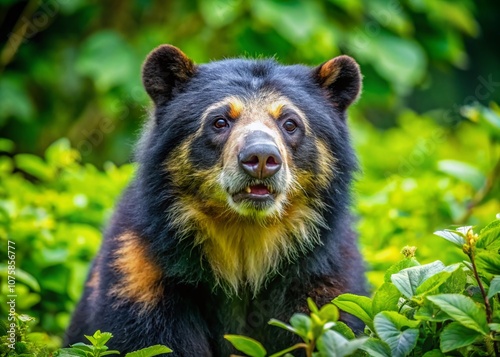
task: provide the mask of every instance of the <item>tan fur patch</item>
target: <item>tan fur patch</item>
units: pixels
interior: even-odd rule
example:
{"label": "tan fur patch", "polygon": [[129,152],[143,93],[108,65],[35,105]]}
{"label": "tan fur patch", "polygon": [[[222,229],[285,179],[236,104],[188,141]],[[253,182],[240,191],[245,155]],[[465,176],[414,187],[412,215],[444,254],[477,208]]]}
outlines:
{"label": "tan fur patch", "polygon": [[321,187],[325,187],[331,180],[332,176],[335,172],[335,159],[332,153],[328,148],[325,142],[316,138],[316,145],[318,152],[318,167],[319,171],[317,175],[316,174],[316,179]]}
{"label": "tan fur patch", "polygon": [[209,203],[201,205],[197,201],[184,196],[175,206],[174,223],[182,230],[192,231],[195,235],[195,243],[202,246],[202,250],[217,280],[218,284],[225,288],[236,293],[245,285],[249,286],[256,294],[265,283],[266,279],[274,274],[283,260],[291,260],[320,241],[317,226],[323,224],[321,216],[303,199],[295,203],[290,203],[281,216],[274,216],[258,221],[252,218],[241,217],[228,210],[222,210],[217,207],[210,207]]}
{"label": "tan fur patch", "polygon": [[121,276],[121,280],[111,288],[109,294],[121,298],[119,299],[138,303],[142,305],[141,309],[147,310],[155,306],[162,297],[162,273],[159,267],[152,263],[147,253],[145,245],[140,243],[136,234],[132,232],[127,232],[116,239],[120,245],[116,253],[116,258],[112,265]]}
{"label": "tan fur patch", "polygon": [[95,265],[90,277],[91,278],[87,281],[86,286],[91,289],[91,293],[89,294],[88,299],[91,303],[91,304],[97,300],[99,296],[100,276],[99,270],[100,260],[101,260],[99,255],[96,261],[96,265]]}
{"label": "tan fur patch", "polygon": [[322,65],[319,72],[319,76],[323,87],[328,87],[335,82],[340,72],[341,68],[335,58],[328,61]]}
{"label": "tan fur patch", "polygon": [[229,113],[228,111],[229,116],[233,119],[237,119],[241,114],[244,108],[244,105],[242,101],[241,101],[237,98],[231,98],[229,101]]}
{"label": "tan fur patch", "polygon": [[286,105],[282,102],[275,102],[277,103],[272,103],[269,107],[268,111],[271,116],[275,119],[278,119],[281,115],[283,108]]}

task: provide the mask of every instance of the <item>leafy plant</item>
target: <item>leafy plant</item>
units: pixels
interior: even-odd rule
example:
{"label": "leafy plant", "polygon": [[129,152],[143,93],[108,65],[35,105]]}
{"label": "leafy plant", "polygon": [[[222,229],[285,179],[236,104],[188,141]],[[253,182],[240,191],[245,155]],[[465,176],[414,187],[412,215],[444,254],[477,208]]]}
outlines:
{"label": "leafy plant", "polygon": [[[70,348],[64,348],[57,351],[55,356],[60,357],[100,357],[110,355],[118,355],[121,353],[116,350],[109,350],[106,344],[113,336],[111,333],[98,330],[91,336],[85,335],[86,339],[90,341],[91,344],[77,343],[73,344]],[[156,345],[126,354],[126,357],[151,357],[172,352],[172,350],[162,345]]]}
{"label": "leafy plant", "polygon": [[[335,306],[327,305],[319,310],[309,298],[308,302],[311,312],[310,316],[295,313],[288,324],[272,319],[270,324],[300,336],[303,342],[269,356],[288,356],[291,351],[304,348],[307,356],[341,357],[361,353],[358,349],[376,357],[394,357],[417,356],[430,357],[449,356],[499,356],[500,322],[500,220],[496,220],[476,234],[471,226],[434,232],[458,247],[468,256],[468,261],[446,265],[439,261],[422,265],[415,258],[416,247],[403,248],[404,259],[389,268],[384,277],[384,282],[375,292],[372,298],[350,294],[340,295],[332,301]],[[264,347],[258,342],[243,336],[227,335],[226,339],[230,341],[234,347],[252,357],[264,357],[268,355]],[[365,323],[365,336],[356,338],[348,326],[338,321],[339,315],[336,307],[355,316]]]}
{"label": "leafy plant", "polygon": [[49,357],[51,352],[59,345],[60,341],[53,337],[49,337],[46,333],[34,332],[30,331],[36,323],[36,319],[27,315],[15,315],[9,315],[9,319],[0,323],[0,356],[12,357],[17,356],[24,356],[29,357],[33,356],[42,357]]}
{"label": "leafy plant", "polygon": [[[48,357],[52,356],[63,357],[100,357],[121,354],[116,350],[110,350],[106,345],[109,340],[114,336],[108,332],[97,331],[91,336],[84,336],[91,344],[76,343],[67,348],[56,349],[60,344],[57,338],[51,337],[45,333],[35,332],[31,332],[32,328],[36,325],[36,319],[27,315],[22,315],[14,314],[8,322],[2,322],[0,325],[0,356],[11,357]],[[155,345],[126,354],[126,357],[150,357],[173,352],[168,347],[161,345]]]}
{"label": "leafy plant", "polygon": [[437,231],[435,234],[449,241],[461,249],[468,256],[468,261],[446,266],[441,261],[420,265],[413,255],[414,249],[405,249],[406,257],[387,271],[384,284],[377,289],[372,299],[365,297],[348,294],[341,295],[332,302],[341,309],[363,320],[366,325],[365,333],[371,337],[361,348],[373,356],[385,357],[424,356],[440,356],[452,352],[454,356],[498,356],[498,333],[500,329],[500,307],[498,298],[500,277],[500,221],[496,220],[476,234],[470,226],[461,227],[451,230]]}
{"label": "leafy plant", "polygon": [[[301,349],[305,350],[306,356],[310,357],[315,356],[333,356],[342,357],[350,355],[355,351],[366,341],[366,337],[355,338],[353,332],[345,323],[338,321],[339,317],[339,312],[336,306],[330,304],[323,306],[320,310],[309,297],[307,301],[311,312],[309,316],[305,314],[299,313],[293,315],[290,320],[290,325],[278,320],[272,319],[269,324],[288,331],[300,337],[303,341],[281,351],[269,355],[269,357],[291,356],[290,352]],[[263,357],[268,356],[266,349],[259,342],[247,337],[236,335],[226,335],[225,337],[235,348],[251,357]]]}

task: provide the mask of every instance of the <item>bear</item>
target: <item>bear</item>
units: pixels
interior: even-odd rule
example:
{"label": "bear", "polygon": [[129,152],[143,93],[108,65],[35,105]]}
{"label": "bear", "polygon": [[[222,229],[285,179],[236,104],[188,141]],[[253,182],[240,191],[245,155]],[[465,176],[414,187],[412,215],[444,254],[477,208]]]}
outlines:
{"label": "bear", "polygon": [[[158,344],[166,345],[174,351],[172,356],[228,356],[236,350],[222,337],[226,334],[246,335],[259,341],[272,353],[298,342],[297,336],[267,324],[272,317],[287,322],[295,312],[307,312],[307,297],[321,307],[343,292],[366,295],[363,261],[357,246],[357,236],[352,228],[353,218],[350,211],[352,183],[358,170],[358,162],[350,141],[346,110],[358,97],[362,87],[359,65],[348,55],[337,56],[316,67],[279,64],[276,60],[239,58],[196,64],[179,49],[170,45],[163,45],[150,52],[143,65],[142,76],[144,87],[153,102],[153,108],[136,147],[137,172],[123,194],[107,227],[101,248],[91,267],[82,297],[74,312],[66,337],[66,344],[75,343],[99,329],[114,334],[108,346],[123,353]],[[341,315],[342,320],[359,332],[363,325],[351,316]]]}

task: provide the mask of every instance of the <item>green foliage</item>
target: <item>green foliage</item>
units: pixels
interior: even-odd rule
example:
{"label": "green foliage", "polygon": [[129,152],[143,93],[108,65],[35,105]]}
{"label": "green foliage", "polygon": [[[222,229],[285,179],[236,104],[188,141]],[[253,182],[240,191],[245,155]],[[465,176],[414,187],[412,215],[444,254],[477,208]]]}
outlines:
{"label": "green foliage", "polygon": [[339,310],[332,304],[326,305],[319,309],[312,300],[308,297],[308,304],[311,311],[310,315],[298,313],[292,316],[289,324],[273,319],[269,320],[269,324],[293,333],[300,337],[303,341],[281,351],[269,354],[259,342],[245,336],[233,335],[228,335],[224,336],[235,348],[251,357],[268,357],[291,356],[290,352],[297,350],[303,349],[308,357],[316,356],[319,357],[342,357],[350,355],[356,351],[368,339],[365,337],[355,338],[353,332],[343,323],[339,321]]}
{"label": "green foliage", "polygon": [[[102,332],[98,330],[91,336],[84,336],[92,344],[76,343],[69,348],[65,348],[58,350],[54,355],[58,357],[100,357],[110,355],[116,355],[121,353],[116,350],[110,350],[106,345],[109,340],[114,336],[110,333],[106,332]],[[125,354],[125,357],[151,357],[172,352],[172,350],[162,345],[155,345],[136,351]]]}
{"label": "green foliage", "polygon": [[[371,338],[361,348],[373,356],[439,356],[452,351],[454,356],[478,356],[487,355],[496,356],[499,352],[497,332],[500,320],[500,302],[498,294],[498,280],[500,269],[496,266],[480,266],[476,264],[478,255],[487,253],[498,256],[498,245],[500,241],[500,221],[496,220],[476,235],[470,226],[436,232],[436,235],[444,238],[460,248],[467,256],[470,261],[446,266],[440,261],[401,269],[391,275],[392,283],[385,283],[376,291],[373,299],[350,294],[337,297],[332,302],[340,308],[356,316],[366,323],[366,332]],[[392,284],[396,289],[392,289],[393,300],[398,301],[396,311],[390,305],[388,310],[371,313],[381,290],[387,290],[387,284]],[[469,292],[479,289],[479,296],[471,296]],[[405,265],[399,263],[395,266],[401,267]],[[349,305],[344,304],[346,300],[350,301]],[[371,300],[371,309],[367,300]]]}
{"label": "green foliage", "polygon": [[[478,6],[471,0],[444,1],[322,0],[255,0],[122,1],[118,5],[85,0],[73,2],[57,1],[25,5],[16,1],[0,2],[0,11],[9,19],[0,30],[1,37],[6,39],[0,62],[0,124],[20,145],[19,150],[41,154],[47,145],[60,137],[69,137],[72,143],[86,158],[99,163],[105,158],[121,163],[126,161],[130,152],[121,145],[122,140],[138,128],[147,99],[140,80],[140,65],[149,51],[163,42],[178,46],[197,62],[243,55],[260,56],[274,56],[286,63],[304,63],[316,65],[342,53],[351,55],[359,61],[365,74],[363,96],[359,104],[360,110],[375,122],[387,125],[400,109],[405,97],[416,87],[426,86],[434,80],[453,86],[444,99],[449,107],[469,94],[470,86],[453,68],[465,68],[469,65],[472,72],[467,78],[475,78],[477,72],[493,73],[496,63],[482,62],[479,69],[467,53],[465,43],[472,38],[483,45],[475,46],[476,50],[491,47],[486,38],[478,37],[481,31],[496,30],[495,24],[481,29],[477,18],[499,11],[495,3]],[[440,97],[439,88],[423,99]],[[108,130],[102,130],[103,121],[108,121]],[[41,18],[47,23],[40,27]]]}
{"label": "green foliage", "polygon": [[[49,337],[46,333],[31,332],[32,328],[36,325],[36,319],[27,315],[11,314],[7,322],[2,321],[0,327],[0,356],[11,357],[49,357],[53,356],[58,357],[101,357],[111,355],[117,355],[121,352],[114,350],[110,350],[106,345],[113,335],[107,332],[96,331],[92,336],[84,336],[91,344],[76,343],[67,348],[57,348],[61,342],[57,338]],[[155,345],[133,352],[127,353],[125,357],[150,357],[173,352],[168,347],[161,345]]]}
{"label": "green foliage", "polygon": [[[461,225],[485,225],[500,209],[500,142],[493,129],[485,123],[500,121],[500,110],[494,102],[488,109],[477,105],[464,107],[462,111],[467,119],[451,127],[437,123],[440,116],[437,112],[422,116],[408,110],[399,117],[399,126],[382,131],[375,129],[362,121],[355,121],[352,126],[355,145],[360,157],[363,173],[356,185],[357,202],[356,211],[361,218],[358,225],[363,253],[370,265],[369,280],[375,288],[388,281],[385,272],[399,260],[399,246],[419,246],[419,259],[426,264],[438,259],[446,265],[458,260],[461,252],[451,250],[445,240],[437,241],[432,232],[439,228],[450,224]],[[495,264],[495,258],[481,253],[480,264]],[[409,267],[414,264],[410,259],[401,262]],[[485,113],[492,118],[485,119]]]}
{"label": "green foliage", "polygon": [[[488,253],[499,255],[500,233],[500,220],[496,220],[476,235],[470,226],[435,233],[456,245],[460,238],[460,247],[470,261],[447,266],[439,261],[422,265],[413,256],[415,250],[407,247],[403,250],[405,258],[389,269],[391,281],[383,283],[371,298],[349,294],[340,295],[332,301],[334,305],[326,305],[319,310],[309,298],[308,302],[311,312],[310,316],[303,314],[295,314],[288,324],[273,319],[268,323],[300,336],[303,342],[269,356],[281,356],[298,349],[304,349],[307,356],[335,357],[355,355],[362,356],[364,350],[369,356],[382,357],[403,357],[410,356],[437,357],[452,352],[454,356],[499,356],[500,300],[499,292],[500,270],[497,266],[482,267],[475,264],[478,255]],[[264,357],[268,355],[263,346],[256,341],[243,336],[227,335],[226,337],[234,347],[252,357]],[[339,314],[336,307],[357,317],[365,323],[365,336],[356,338],[349,328],[338,321]],[[479,296],[474,297],[468,292],[479,289]]]}
{"label": "green foliage", "polygon": [[[2,259],[7,256],[7,240],[15,242],[16,288],[16,312],[25,313],[40,319],[42,330],[60,334],[67,326],[71,310],[80,297],[86,276],[89,263],[100,246],[102,225],[109,217],[116,199],[130,178],[133,168],[130,164],[119,168],[109,163],[105,165],[104,171],[100,171],[90,164],[81,165],[77,151],[71,148],[68,139],[59,139],[47,149],[43,158],[29,154],[0,155],[0,252]],[[0,262],[1,301],[7,296],[7,265]],[[13,143],[4,139],[0,144],[3,150],[13,150]],[[7,313],[8,305],[2,302],[0,309],[3,315]]]}
{"label": "green foliage", "polygon": [[50,337],[44,333],[31,332],[32,327],[36,324],[36,319],[27,315],[22,315],[12,314],[4,321],[0,321],[0,356],[10,357],[21,356],[29,357],[33,356],[42,357],[47,357],[51,356],[51,352],[61,343],[56,338]]}

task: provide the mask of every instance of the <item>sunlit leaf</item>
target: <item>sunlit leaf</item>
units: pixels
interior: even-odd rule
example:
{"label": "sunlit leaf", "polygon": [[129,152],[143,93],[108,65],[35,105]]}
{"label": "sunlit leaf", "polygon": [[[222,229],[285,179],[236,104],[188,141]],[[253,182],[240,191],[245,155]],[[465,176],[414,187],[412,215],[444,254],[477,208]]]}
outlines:
{"label": "sunlit leaf", "polygon": [[473,300],[465,296],[458,294],[439,294],[441,295],[427,296],[427,299],[435,304],[456,321],[468,328],[483,334],[488,334],[488,328],[486,318],[486,313],[483,307],[479,307]]}
{"label": "sunlit leaf", "polygon": [[236,349],[244,353],[245,353],[251,357],[266,357],[267,352],[263,346],[257,341],[248,337],[235,335],[224,335],[224,338],[230,342]]}

